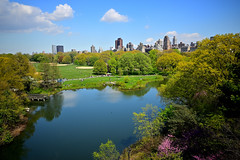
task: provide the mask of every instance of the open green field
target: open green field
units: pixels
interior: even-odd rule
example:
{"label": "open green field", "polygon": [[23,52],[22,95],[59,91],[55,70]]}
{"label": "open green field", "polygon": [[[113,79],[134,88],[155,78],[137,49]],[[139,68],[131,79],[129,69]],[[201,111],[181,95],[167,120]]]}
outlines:
{"label": "open green field", "polygon": [[[70,64],[69,65],[63,66],[58,66],[59,72],[60,72],[61,78],[72,79],[84,78],[89,77],[93,75],[93,69],[78,69],[75,67],[80,67],[78,65]],[[39,65],[39,63],[33,63],[34,68],[35,67],[37,72],[40,72]]]}
{"label": "open green field", "polygon": [[71,64],[70,65],[64,66],[58,66],[60,74],[62,78],[71,79],[84,78],[92,76],[93,72],[93,69],[76,69],[76,67],[80,67],[79,66]]}

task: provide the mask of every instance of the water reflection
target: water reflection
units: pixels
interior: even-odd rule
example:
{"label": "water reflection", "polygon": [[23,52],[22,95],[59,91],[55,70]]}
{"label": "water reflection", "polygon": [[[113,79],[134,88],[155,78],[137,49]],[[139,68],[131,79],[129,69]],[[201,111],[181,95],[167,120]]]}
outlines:
{"label": "water reflection", "polygon": [[103,98],[107,101],[111,103],[116,103],[120,101],[122,96],[122,92],[118,91],[117,89],[113,89],[109,87],[107,87],[103,90],[101,90],[105,93],[101,95],[105,96]]}
{"label": "water reflection", "polygon": [[62,107],[63,101],[64,100],[63,95],[60,93],[50,97],[50,100],[45,102],[41,102],[35,103],[37,102],[32,103],[30,107],[33,112],[29,113],[28,117],[29,119],[27,126],[27,128],[19,135],[21,136],[16,137],[12,143],[0,148],[0,155],[1,159],[6,160],[18,160],[28,156],[27,155],[27,154],[30,150],[24,144],[26,140],[30,138],[34,134],[35,130],[35,125],[38,120],[43,117],[44,118],[48,121],[52,121],[55,118],[59,117],[61,114]]}
{"label": "water reflection", "polygon": [[137,90],[123,91],[122,91],[124,95],[129,96],[134,96],[132,95],[136,96],[141,97],[148,93],[151,88],[157,88],[161,86],[161,84],[163,84],[166,82],[164,81],[157,81],[155,82],[151,82],[147,84],[145,88]]}
{"label": "water reflection", "polygon": [[36,111],[34,112],[30,115],[30,119],[31,118],[36,122],[39,118],[43,117],[44,118],[48,121],[52,121],[54,118],[58,118],[61,114],[62,107],[63,103],[64,97],[61,92],[59,93],[54,95],[50,97],[50,100],[45,102],[46,103],[33,103],[32,109]]}
{"label": "water reflection", "polygon": [[74,107],[76,107],[77,103],[77,99],[81,99],[81,95],[79,95],[75,92],[77,91],[66,91],[64,95],[64,107],[71,107],[69,108]]}
{"label": "water reflection", "polygon": [[[59,159],[72,159],[66,156],[79,156],[79,150],[81,150],[81,157],[89,157],[95,149],[95,143],[98,141],[102,142],[101,138],[109,138],[120,142],[117,145],[123,149],[136,141],[136,137],[132,135],[132,121],[131,117],[133,112],[138,112],[139,109],[149,103],[148,102],[158,104],[160,100],[153,96],[157,94],[155,89],[151,91],[149,89],[159,87],[161,83],[154,83],[156,82],[147,84],[147,87],[141,90],[122,92],[115,88],[107,87],[97,89],[91,89],[90,91],[86,89],[74,91],[65,91],[52,96],[48,102],[32,103],[30,107],[33,112],[29,113],[29,120],[27,128],[9,145],[0,148],[0,158],[5,160],[32,159],[36,154],[40,154],[39,159],[48,157],[48,159],[54,159],[53,154],[59,154],[60,158],[54,158]],[[65,109],[71,107],[76,107],[73,109]],[[66,145],[68,144],[67,148],[61,147]],[[46,119],[44,121],[40,120],[42,118]],[[151,94],[146,94],[150,91]],[[62,110],[67,111],[62,113]],[[107,134],[110,137],[106,137]]]}

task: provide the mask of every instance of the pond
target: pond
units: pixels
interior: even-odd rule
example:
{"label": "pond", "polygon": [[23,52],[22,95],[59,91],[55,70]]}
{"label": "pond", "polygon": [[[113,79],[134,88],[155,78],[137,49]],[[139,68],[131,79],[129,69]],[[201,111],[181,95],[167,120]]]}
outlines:
{"label": "pond", "polygon": [[0,153],[1,159],[8,160],[16,160],[20,159],[25,160],[64,160],[68,159],[75,160],[83,160],[92,159],[92,153],[98,150],[99,145],[102,143],[106,143],[108,139],[113,141],[120,153],[122,152],[124,148],[137,141],[136,135],[133,134],[134,129],[134,125],[132,120],[133,116],[133,112],[141,112],[141,107],[145,107],[148,104],[156,105],[164,109],[164,105],[161,101],[161,99],[156,88],[160,83],[151,83],[144,89],[136,91],[121,92],[116,89],[111,87],[107,87],[100,89],[84,89],[73,91],[63,91],[55,95],[51,96],[49,101],[42,103],[35,103],[31,105],[32,112],[30,113],[28,127],[14,141],[14,142],[1,148]]}

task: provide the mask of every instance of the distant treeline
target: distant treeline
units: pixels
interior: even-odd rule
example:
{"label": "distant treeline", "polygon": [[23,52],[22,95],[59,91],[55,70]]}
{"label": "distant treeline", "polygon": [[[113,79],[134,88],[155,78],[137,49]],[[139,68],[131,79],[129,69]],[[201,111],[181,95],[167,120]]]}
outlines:
{"label": "distant treeline", "polygon": [[107,72],[114,74],[127,75],[139,75],[161,73],[172,73],[175,68],[177,63],[189,57],[190,53],[181,54],[178,50],[165,50],[167,51],[152,50],[148,53],[143,53],[137,50],[132,51],[121,51],[115,52],[109,51],[105,51],[101,53],[87,53],[67,52],[63,53],[59,51],[56,55],[52,54],[41,53],[30,55],[26,55],[30,61],[38,62],[51,63],[56,63],[69,64],[71,63],[82,66],[94,66],[96,61],[101,60],[106,63],[106,67],[104,66],[103,72],[99,72],[95,68],[94,72],[97,74],[104,74]]}

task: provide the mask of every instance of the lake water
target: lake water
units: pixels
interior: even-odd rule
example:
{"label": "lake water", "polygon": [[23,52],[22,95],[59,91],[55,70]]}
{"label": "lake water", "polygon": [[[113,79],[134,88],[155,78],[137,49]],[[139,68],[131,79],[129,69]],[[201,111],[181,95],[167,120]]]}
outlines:
{"label": "lake water", "polygon": [[108,139],[113,141],[117,147],[118,151],[122,152],[124,148],[137,141],[137,137],[133,134],[134,127],[132,119],[133,115],[133,112],[141,112],[141,108],[149,104],[156,105],[162,108],[164,108],[157,90],[154,86],[157,85],[152,83],[142,90],[126,92],[122,92],[110,87],[106,87],[102,89],[83,89],[75,91],[63,91],[51,97],[50,100],[44,103],[36,103],[31,105],[32,110],[34,110],[29,116],[29,122],[26,130],[10,144],[1,148],[0,149],[0,159],[7,160],[67,160],[83,160],[92,159],[92,153],[98,150],[99,145],[102,143],[106,143]]}

